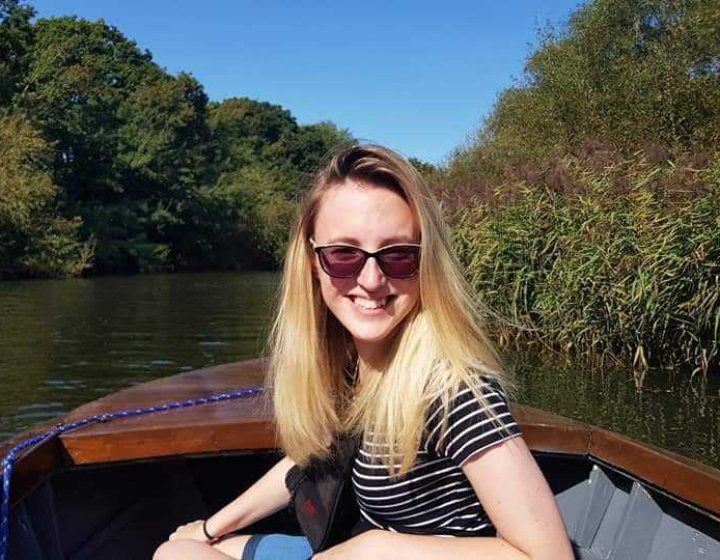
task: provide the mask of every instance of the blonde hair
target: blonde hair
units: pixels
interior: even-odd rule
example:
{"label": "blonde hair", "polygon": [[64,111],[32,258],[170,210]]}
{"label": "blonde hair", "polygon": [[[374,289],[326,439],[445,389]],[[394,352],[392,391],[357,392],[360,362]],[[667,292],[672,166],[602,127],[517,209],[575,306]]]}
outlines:
{"label": "blonde hair", "polygon": [[[300,464],[328,454],[330,442],[340,433],[363,434],[369,445],[386,447],[384,463],[393,474],[402,474],[413,466],[422,437],[427,409],[434,400],[441,399],[445,409],[462,384],[466,384],[482,400],[482,375],[493,375],[504,388],[510,382],[482,328],[477,307],[454,255],[439,208],[422,177],[409,162],[391,150],[377,145],[353,145],[339,151],[318,174],[313,186],[302,202],[286,256],[278,311],[271,338],[272,348],[268,380],[273,388],[275,418],[281,447],[290,458]],[[315,219],[326,192],[350,179],[361,181],[377,188],[388,188],[401,195],[411,208],[419,225],[422,257],[418,277],[420,295],[419,304],[400,327],[381,373],[364,382],[352,400],[347,375],[348,369],[353,367],[356,357],[349,335],[324,305],[312,264],[314,257],[309,241],[313,234]]]}

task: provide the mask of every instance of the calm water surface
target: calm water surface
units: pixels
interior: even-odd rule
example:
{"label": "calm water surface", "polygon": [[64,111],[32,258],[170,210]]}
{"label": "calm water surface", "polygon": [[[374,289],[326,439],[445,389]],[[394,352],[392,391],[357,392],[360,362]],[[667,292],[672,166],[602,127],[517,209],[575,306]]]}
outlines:
{"label": "calm water surface", "polygon": [[36,422],[53,418],[81,404],[115,390],[148,380],[210,365],[255,357],[262,353],[278,275],[270,273],[211,273],[138,276],[0,283],[0,369],[3,389],[0,395],[0,437],[5,437]]}
{"label": "calm water surface", "polygon": [[[195,368],[255,357],[263,352],[278,278],[275,273],[205,273],[0,283],[0,440],[30,425],[56,417],[85,402],[115,390],[141,382]],[[514,363],[520,383],[519,401],[623,433],[720,467],[720,384],[717,379],[690,378],[687,373],[663,370],[649,372],[640,388],[629,371],[591,371],[559,361],[540,360],[532,350],[508,352],[508,360]]]}

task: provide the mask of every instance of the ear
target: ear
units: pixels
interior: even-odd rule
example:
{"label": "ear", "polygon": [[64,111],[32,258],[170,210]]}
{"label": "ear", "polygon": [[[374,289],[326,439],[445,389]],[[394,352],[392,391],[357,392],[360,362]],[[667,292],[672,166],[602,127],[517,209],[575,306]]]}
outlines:
{"label": "ear", "polygon": [[[313,279],[319,279],[317,256],[315,252],[311,247],[308,252],[310,261]],[[307,236],[308,242],[312,248],[312,242],[313,234]]]}

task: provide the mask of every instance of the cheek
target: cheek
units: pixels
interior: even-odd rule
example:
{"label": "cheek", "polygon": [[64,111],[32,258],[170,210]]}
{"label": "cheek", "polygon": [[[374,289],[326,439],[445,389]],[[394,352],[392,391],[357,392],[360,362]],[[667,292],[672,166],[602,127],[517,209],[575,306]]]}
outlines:
{"label": "cheek", "polygon": [[419,286],[416,285],[416,286],[413,293],[413,302],[414,306],[419,305],[420,299],[420,293]]}
{"label": "cheek", "polygon": [[404,283],[397,286],[395,291],[399,295],[405,296],[405,299],[408,304],[415,305],[419,301],[420,297],[420,293],[419,284],[417,280],[409,280],[407,281],[400,281]]}
{"label": "cheek", "polygon": [[327,281],[327,280],[319,276],[318,277],[320,288],[321,296],[323,301],[328,308],[331,304],[332,296],[332,287]]}
{"label": "cheek", "polygon": [[320,289],[323,300],[326,306],[331,307],[351,289],[354,285],[353,279],[335,279],[330,277],[323,273],[319,273],[317,277],[320,285]]}
{"label": "cheek", "polygon": [[407,316],[413,313],[413,310],[418,311],[420,310],[419,301],[419,294],[415,293],[409,299],[407,306],[405,310],[404,316]]}

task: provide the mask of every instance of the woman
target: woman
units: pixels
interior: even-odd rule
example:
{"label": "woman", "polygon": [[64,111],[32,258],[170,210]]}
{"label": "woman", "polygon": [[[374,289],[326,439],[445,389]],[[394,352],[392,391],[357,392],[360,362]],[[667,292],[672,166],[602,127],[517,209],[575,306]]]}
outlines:
{"label": "woman", "polygon": [[357,145],[341,150],[320,173],[302,205],[286,257],[281,300],[274,331],[270,373],[279,438],[285,457],[242,496],[209,518],[180,527],[156,553],[155,560],[191,558],[302,559],[313,555],[305,538],[279,535],[215,537],[236,531],[286,506],[290,498],[283,479],[291,465],[327,455],[330,443],[340,434],[362,435],[362,446],[355,460],[352,480],[366,530],[337,546],[312,556],[317,559],[411,558],[570,559],[573,554],[552,494],[507,408],[502,389],[509,384],[474,312],[475,306],[452,252],[439,211],[421,177],[407,161],[385,147]]}

